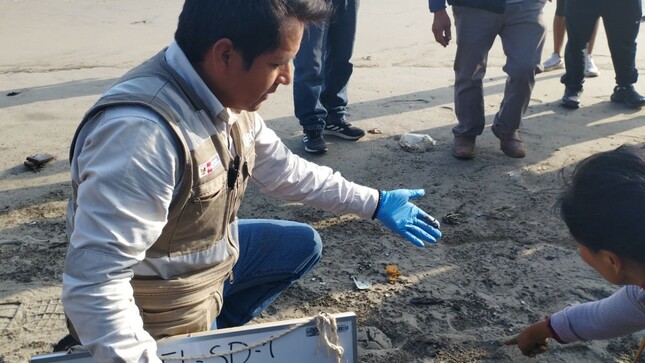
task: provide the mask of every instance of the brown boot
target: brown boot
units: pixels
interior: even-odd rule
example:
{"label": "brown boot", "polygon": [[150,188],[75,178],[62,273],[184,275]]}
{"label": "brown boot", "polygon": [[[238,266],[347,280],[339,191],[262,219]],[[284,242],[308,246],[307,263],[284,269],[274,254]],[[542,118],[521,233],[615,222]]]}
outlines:
{"label": "brown boot", "polygon": [[495,134],[500,140],[500,147],[503,152],[508,156],[512,158],[523,158],[526,156],[526,152],[525,145],[522,139],[521,139],[517,130],[512,133],[508,134]]}
{"label": "brown boot", "polygon": [[452,152],[455,157],[459,159],[472,159],[475,155],[475,144],[476,136],[459,135],[455,135],[454,139],[454,143],[452,148]]}

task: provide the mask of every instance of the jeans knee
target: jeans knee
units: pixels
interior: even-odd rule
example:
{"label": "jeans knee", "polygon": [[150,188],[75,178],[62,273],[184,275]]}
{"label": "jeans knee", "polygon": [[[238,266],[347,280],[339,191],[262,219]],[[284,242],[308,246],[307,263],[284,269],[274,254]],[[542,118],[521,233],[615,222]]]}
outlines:
{"label": "jeans knee", "polygon": [[322,253],[322,246],[323,248],[322,240],[317,230],[310,226],[305,225],[308,230],[306,235],[309,236],[308,240],[303,242],[307,245],[310,250],[311,256],[317,260],[321,257]]}
{"label": "jeans knee", "polygon": [[322,256],[322,240],[319,234],[315,229],[308,225],[303,225],[303,228],[300,240],[297,244],[300,250],[301,260],[302,262],[296,272],[296,275],[300,278],[312,270],[319,261]]}

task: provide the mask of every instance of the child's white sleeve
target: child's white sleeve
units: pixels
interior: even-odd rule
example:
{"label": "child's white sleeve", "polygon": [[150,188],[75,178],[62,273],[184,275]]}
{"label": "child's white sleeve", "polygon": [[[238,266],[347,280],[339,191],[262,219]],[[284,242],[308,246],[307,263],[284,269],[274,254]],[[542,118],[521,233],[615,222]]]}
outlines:
{"label": "child's white sleeve", "polygon": [[561,342],[568,343],[580,340],[592,340],[607,339],[625,335],[645,329],[645,291],[638,286],[630,285],[622,288],[617,292],[602,300],[575,305],[553,314],[550,318],[551,329],[558,335],[556,339]]}

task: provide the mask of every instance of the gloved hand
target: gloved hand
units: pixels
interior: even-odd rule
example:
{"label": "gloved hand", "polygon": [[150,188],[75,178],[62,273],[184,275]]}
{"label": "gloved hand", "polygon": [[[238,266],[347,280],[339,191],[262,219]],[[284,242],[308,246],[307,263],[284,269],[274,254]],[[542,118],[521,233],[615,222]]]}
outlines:
{"label": "gloved hand", "polygon": [[417,189],[413,190],[405,189],[399,189],[391,191],[381,191],[380,202],[375,217],[386,226],[419,247],[425,247],[424,242],[436,243],[436,239],[441,237],[440,226],[439,222],[434,218],[426,213],[415,205],[409,202],[409,199],[417,199],[423,196],[426,192],[422,189]]}

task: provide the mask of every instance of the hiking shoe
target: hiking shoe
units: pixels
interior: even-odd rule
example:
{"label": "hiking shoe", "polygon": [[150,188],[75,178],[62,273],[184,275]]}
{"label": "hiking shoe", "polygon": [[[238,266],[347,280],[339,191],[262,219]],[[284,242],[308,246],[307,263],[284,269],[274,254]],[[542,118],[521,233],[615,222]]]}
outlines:
{"label": "hiking shoe", "polygon": [[353,126],[347,122],[341,122],[339,123],[327,123],[324,129],[323,134],[330,135],[342,138],[348,140],[357,140],[364,136],[365,132],[361,129]]}
{"label": "hiking shoe", "polygon": [[464,135],[455,135],[453,144],[452,148],[452,152],[453,156],[459,159],[466,160],[474,158],[475,152],[476,136]]}
{"label": "hiking shoe", "polygon": [[544,61],[543,66],[544,71],[550,71],[552,70],[564,68],[564,64],[562,58],[556,53],[552,53],[552,54],[548,59]]}
{"label": "hiking shoe", "polygon": [[[575,109],[579,108],[580,104],[580,97],[582,93],[582,89],[578,91],[572,89],[567,87],[565,90],[563,97],[561,101],[561,105],[566,108]],[[612,98],[613,101],[613,95]]]}
{"label": "hiking shoe", "polygon": [[321,131],[309,131],[304,134],[303,140],[304,146],[306,151],[310,153],[323,153],[327,151],[326,143],[322,135]]}
{"label": "hiking shoe", "polygon": [[613,93],[610,98],[612,102],[620,103],[630,108],[639,109],[645,105],[645,98],[635,91],[633,84],[628,86],[616,86]]}
{"label": "hiking shoe", "polygon": [[599,75],[599,71],[591,55],[586,55],[585,60],[585,67],[584,76],[589,78],[596,77]]}
{"label": "hiking shoe", "polygon": [[525,145],[519,134],[517,130],[509,134],[498,134],[493,130],[494,135],[499,138],[500,142],[500,148],[504,154],[512,158],[524,158],[526,155],[526,150]]}

